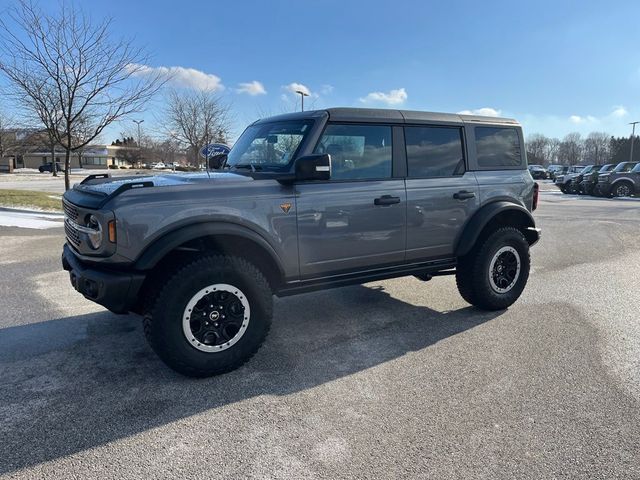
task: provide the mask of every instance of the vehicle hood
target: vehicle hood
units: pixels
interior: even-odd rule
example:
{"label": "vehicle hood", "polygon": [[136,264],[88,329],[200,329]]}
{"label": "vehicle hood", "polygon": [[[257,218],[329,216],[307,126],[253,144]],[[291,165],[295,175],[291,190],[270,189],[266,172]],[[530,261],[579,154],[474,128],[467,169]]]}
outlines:
{"label": "vehicle hood", "polygon": [[148,175],[141,175],[121,177],[93,178],[89,177],[64,194],[64,198],[72,203],[89,208],[99,208],[110,199],[125,191],[136,188],[157,188],[190,185],[202,185],[208,183],[215,184],[221,182],[250,182],[254,180],[250,177],[229,172],[199,172],[195,173]]}

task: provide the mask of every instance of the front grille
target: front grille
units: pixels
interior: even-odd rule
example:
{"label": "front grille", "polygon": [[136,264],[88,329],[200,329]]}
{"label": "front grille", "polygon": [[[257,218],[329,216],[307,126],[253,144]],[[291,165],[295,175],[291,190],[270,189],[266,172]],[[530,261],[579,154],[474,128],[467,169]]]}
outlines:
{"label": "front grille", "polygon": [[64,225],[65,227],[65,233],[67,238],[75,247],[79,246],[81,242],[79,233],[74,226],[73,223],[65,219]]}
{"label": "front grille", "polygon": [[78,215],[78,209],[74,206],[71,204],[67,203],[67,201],[63,200],[63,206],[64,212],[66,217],[75,222],[77,221]]}

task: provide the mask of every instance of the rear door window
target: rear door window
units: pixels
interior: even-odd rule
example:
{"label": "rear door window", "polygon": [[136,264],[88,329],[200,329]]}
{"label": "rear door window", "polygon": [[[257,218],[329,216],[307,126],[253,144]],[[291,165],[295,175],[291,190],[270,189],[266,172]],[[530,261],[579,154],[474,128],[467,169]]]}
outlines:
{"label": "rear door window", "polygon": [[489,168],[516,167],[521,166],[523,161],[522,157],[519,137],[516,129],[503,127],[475,127],[475,133],[476,149],[478,166],[482,168]]}
{"label": "rear door window", "polygon": [[448,127],[415,127],[405,127],[405,138],[408,168],[408,176],[412,178],[425,178],[448,177],[464,173],[464,157],[462,141],[462,128]]}

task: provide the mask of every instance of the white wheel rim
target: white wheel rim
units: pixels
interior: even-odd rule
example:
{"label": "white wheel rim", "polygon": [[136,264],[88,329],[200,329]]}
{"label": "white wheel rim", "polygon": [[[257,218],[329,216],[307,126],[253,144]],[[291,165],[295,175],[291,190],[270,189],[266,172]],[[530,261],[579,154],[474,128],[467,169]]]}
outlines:
{"label": "white wheel rim", "polygon": [[[198,350],[209,353],[215,353],[224,351],[234,345],[242,338],[248,327],[250,319],[250,307],[246,295],[237,287],[227,284],[213,284],[202,289],[191,298],[184,309],[182,320],[183,332],[189,344]],[[224,296],[225,294],[235,298],[225,302],[215,301],[215,296]],[[243,306],[239,315],[237,306],[230,306],[236,302]],[[233,331],[233,335],[228,334]],[[202,303],[206,298],[206,302]]]}
{"label": "white wheel rim", "polygon": [[[503,246],[495,253],[490,263],[488,274],[491,287],[496,293],[504,294],[510,291],[518,281],[521,269],[521,263],[520,256],[516,249],[510,246]],[[515,258],[515,273],[512,275],[508,275],[503,272],[504,265],[501,263],[501,259],[505,256],[513,255]],[[504,281],[506,277],[508,281]]]}

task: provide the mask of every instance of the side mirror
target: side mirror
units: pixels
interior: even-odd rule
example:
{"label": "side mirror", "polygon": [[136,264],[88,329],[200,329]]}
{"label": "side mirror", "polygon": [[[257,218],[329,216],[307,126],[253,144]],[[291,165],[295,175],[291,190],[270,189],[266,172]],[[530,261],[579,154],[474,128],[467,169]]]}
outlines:
{"label": "side mirror", "polygon": [[298,158],[295,165],[296,180],[302,181],[315,180],[329,180],[331,175],[331,158],[329,154],[314,154]]}
{"label": "side mirror", "polygon": [[227,154],[223,153],[221,154],[217,154],[210,157],[209,158],[209,168],[212,169],[219,169],[223,166],[227,159]]}

